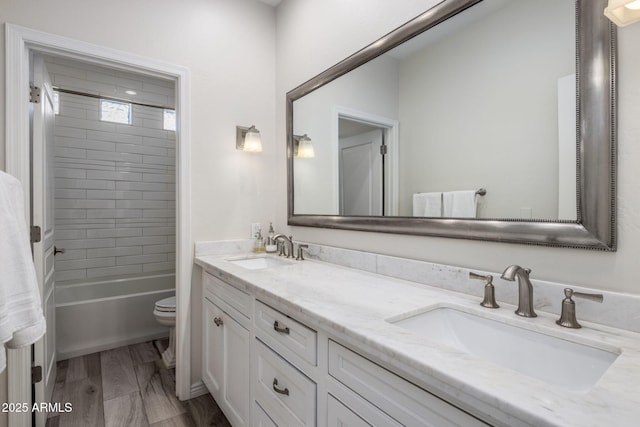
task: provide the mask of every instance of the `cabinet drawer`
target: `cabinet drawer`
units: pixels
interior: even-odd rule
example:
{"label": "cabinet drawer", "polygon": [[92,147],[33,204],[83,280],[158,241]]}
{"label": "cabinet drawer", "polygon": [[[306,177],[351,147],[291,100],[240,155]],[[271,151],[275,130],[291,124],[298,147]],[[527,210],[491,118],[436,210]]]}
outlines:
{"label": "cabinet drawer", "polygon": [[400,377],[331,340],[329,340],[329,374],[340,382],[404,425],[419,426],[486,426],[486,424],[456,407],[412,384]]}
{"label": "cabinet drawer", "polygon": [[327,410],[328,414],[327,425],[329,427],[371,427],[371,424],[368,423],[332,396],[328,395]]}
{"label": "cabinet drawer", "polygon": [[255,315],[256,333],[261,339],[280,353],[289,358],[289,352],[305,361],[313,366],[317,366],[317,332],[311,329],[293,319],[258,301],[256,301]]}
{"label": "cabinet drawer", "polygon": [[257,402],[277,425],[290,427],[297,426],[315,426],[316,420],[316,384],[258,340],[256,342],[255,383],[255,398]]}
{"label": "cabinet drawer", "polygon": [[209,292],[237,311],[237,312],[250,319],[252,310],[251,301],[252,303],[252,296],[221,280],[208,273],[204,273],[204,277],[205,297],[208,297],[207,293]]}
{"label": "cabinet drawer", "polygon": [[258,404],[254,402],[254,427],[278,427],[269,417],[265,412]]}

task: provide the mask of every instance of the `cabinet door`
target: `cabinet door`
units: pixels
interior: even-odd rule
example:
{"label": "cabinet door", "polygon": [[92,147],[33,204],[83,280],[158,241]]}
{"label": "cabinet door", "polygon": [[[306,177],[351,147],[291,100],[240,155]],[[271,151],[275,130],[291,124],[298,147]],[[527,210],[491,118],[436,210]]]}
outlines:
{"label": "cabinet door", "polygon": [[223,404],[229,409],[227,416],[230,422],[234,427],[249,426],[249,420],[251,407],[250,394],[250,333],[231,317],[223,312],[221,329],[223,330],[224,370]]}
{"label": "cabinet door", "polygon": [[205,299],[203,305],[204,310],[203,321],[203,381],[216,401],[220,402],[222,398],[222,390],[224,367],[224,342],[223,329],[220,323],[223,313],[219,308],[209,301]]}
{"label": "cabinet door", "polygon": [[371,425],[365,421],[348,408],[333,397],[334,396],[328,395],[328,427],[371,427]]}

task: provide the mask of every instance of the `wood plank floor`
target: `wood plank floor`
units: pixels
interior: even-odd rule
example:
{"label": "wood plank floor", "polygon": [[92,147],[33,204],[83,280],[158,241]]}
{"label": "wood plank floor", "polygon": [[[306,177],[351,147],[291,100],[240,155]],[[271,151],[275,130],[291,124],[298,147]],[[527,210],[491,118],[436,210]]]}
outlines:
{"label": "wood plank floor", "polygon": [[169,370],[164,367],[160,354],[152,342],[148,342],[95,353],[59,362],[57,376],[51,403],[72,403],[73,410],[68,413],[50,413],[46,423],[46,427],[201,427],[205,426],[218,427],[230,427],[229,423],[212,397],[208,394],[186,401],[179,401],[175,395],[175,375],[173,369]]}

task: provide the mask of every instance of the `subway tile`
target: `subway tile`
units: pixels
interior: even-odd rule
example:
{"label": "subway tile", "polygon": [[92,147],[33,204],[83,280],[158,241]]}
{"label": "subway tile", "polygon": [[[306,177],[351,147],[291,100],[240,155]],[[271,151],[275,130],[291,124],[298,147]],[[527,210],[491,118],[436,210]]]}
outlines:
{"label": "subway tile", "polygon": [[86,259],[63,261],[56,261],[55,266],[56,270],[64,271],[67,270],[74,270],[95,268],[102,267],[110,267],[116,265],[116,257],[111,257],[109,258],[100,258]]}
{"label": "subway tile", "polygon": [[87,138],[95,140],[106,141],[115,143],[120,144],[142,144],[143,138],[140,136],[130,135],[118,133],[110,132],[106,132],[95,130],[87,130]]}
{"label": "subway tile", "polygon": [[174,210],[168,209],[143,209],[143,218],[175,218],[176,214]]}
{"label": "subway tile", "polygon": [[55,199],[81,199],[86,198],[87,190],[81,189],[55,189]]}
{"label": "subway tile", "polygon": [[145,255],[131,256],[117,257],[116,261],[118,265],[142,264],[149,263],[162,263],[167,262],[166,254],[161,253],[159,254],[149,254]]}
{"label": "subway tile", "polygon": [[152,174],[147,173],[143,174],[143,181],[146,182],[155,182],[174,183],[175,181],[175,176],[166,174]]}
{"label": "subway tile", "polygon": [[58,116],[59,117],[69,117],[73,118],[86,119],[87,117],[87,112],[85,109],[66,106],[61,105],[60,108],[60,112]]}
{"label": "subway tile", "polygon": [[142,181],[142,174],[139,173],[121,172],[101,171],[89,170],[87,172],[87,179],[105,180],[124,181]]}
{"label": "subway tile", "polygon": [[111,238],[106,239],[94,239],[60,240],[56,241],[56,246],[63,247],[67,249],[83,249],[113,247],[115,247],[115,239]]}
{"label": "subway tile", "polygon": [[155,191],[166,192],[171,190],[174,186],[173,184],[165,183],[133,182],[120,181],[116,183],[116,190],[128,190],[151,191]]}
{"label": "subway tile", "polygon": [[144,193],[140,191],[114,191],[92,190],[87,190],[87,198],[94,199],[130,199],[128,200],[142,199]]}
{"label": "subway tile", "polygon": [[162,147],[158,147],[141,145],[141,143],[135,144],[117,143],[116,146],[117,151],[125,153],[139,154],[143,154],[161,156],[167,156],[167,149]]}
{"label": "subway tile", "polygon": [[54,136],[56,141],[58,137],[63,137],[76,138],[83,139],[87,137],[87,131],[84,129],[75,128],[62,126],[57,123],[56,122],[54,130]]}
{"label": "subway tile", "polygon": [[86,210],[82,209],[55,209],[55,219],[73,219],[86,218]]}
{"label": "subway tile", "polygon": [[128,227],[126,228],[119,228],[97,229],[91,229],[86,231],[87,235],[87,238],[99,238],[122,237],[139,237],[143,235],[142,228],[132,228]]}
{"label": "subway tile", "polygon": [[175,158],[165,156],[143,155],[143,163],[147,164],[162,165],[175,165]]}
{"label": "subway tile", "polygon": [[81,169],[75,169],[55,167],[55,178],[65,178],[86,179],[86,171]]}
{"label": "subway tile", "polygon": [[170,148],[175,148],[175,138],[163,138],[147,137],[143,137],[143,144],[146,145],[159,147]]}
{"label": "subway tile", "polygon": [[56,124],[61,126],[77,128],[89,130],[98,130],[106,132],[115,132],[118,126],[112,123],[80,119],[75,118],[63,117],[58,116],[56,119]]}
{"label": "subway tile", "polygon": [[87,236],[86,230],[82,229],[66,229],[56,228],[54,233],[56,241],[57,240],[82,239],[86,238]]}
{"label": "subway tile", "polygon": [[160,94],[167,96],[172,95],[175,93],[173,86],[169,87],[162,85],[163,86],[147,81],[143,81],[143,91],[155,93]]}
{"label": "subway tile", "polygon": [[111,161],[91,160],[85,159],[61,158],[55,160],[56,167],[62,167],[87,168],[93,170],[109,170],[116,171],[115,163]]}
{"label": "subway tile", "polygon": [[55,181],[56,188],[65,189],[76,189],[99,190],[115,190],[115,183],[110,181],[98,180],[88,180],[60,178],[56,178],[56,183]]}
{"label": "subway tile", "polygon": [[144,236],[167,235],[175,235],[175,226],[170,226],[172,227],[144,227],[143,230],[143,234]]}
{"label": "subway tile", "polygon": [[143,267],[143,272],[153,272],[160,271],[171,270],[175,269],[175,261],[171,261],[167,262],[159,263],[144,264]]}
{"label": "subway tile", "polygon": [[116,246],[120,247],[123,246],[137,246],[144,245],[167,244],[167,236],[149,236],[147,237],[138,237],[116,238]]}
{"label": "subway tile", "polygon": [[86,216],[87,214],[87,218],[138,218],[142,217],[143,210],[137,209],[87,209]]}
{"label": "subway tile", "polygon": [[65,253],[60,253],[55,256],[56,263],[60,261],[65,261],[72,260],[83,259],[87,257],[87,251],[84,249],[77,249],[71,250],[66,248],[62,248],[65,249]]}
{"label": "subway tile", "polygon": [[56,157],[61,158],[77,158],[84,159],[87,155],[86,150],[82,149],[74,148],[59,147],[55,147],[54,152]]}
{"label": "subway tile", "polygon": [[[102,151],[114,152],[116,148],[116,144],[112,142],[107,142],[87,139],[71,138],[61,137],[57,137],[55,143],[56,147],[62,147],[80,149],[90,149]],[[61,155],[57,157],[66,157]]]}
{"label": "subway tile", "polygon": [[87,270],[87,278],[106,277],[114,275],[134,274],[143,272],[142,265],[127,265],[125,266],[106,267],[100,268],[95,268]]}
{"label": "subway tile", "polygon": [[175,192],[144,192],[141,197],[145,200],[175,200]]}
{"label": "subway tile", "polygon": [[138,154],[133,154],[114,152],[97,151],[91,150],[87,150],[86,154],[88,159],[108,160],[117,161],[122,161],[142,163],[142,156]]}
{"label": "subway tile", "polygon": [[94,200],[72,199],[61,199],[56,201],[56,208],[83,208],[104,209],[115,208],[115,200]]}
{"label": "subway tile", "polygon": [[143,80],[136,78],[129,78],[121,76],[114,75],[113,77],[115,85],[124,87],[130,89],[132,89],[140,91],[144,90],[143,87]]}
{"label": "subway tile", "polygon": [[166,131],[162,130],[154,129],[147,129],[139,126],[135,126],[119,124],[116,127],[116,132],[124,134],[163,139],[166,139],[167,136]]}
{"label": "subway tile", "polygon": [[[116,207],[122,209],[162,209],[166,210],[168,202],[167,201],[145,200],[116,200]],[[143,217],[146,216],[143,212]]]}
{"label": "subway tile", "polygon": [[143,255],[143,250],[142,246],[129,246],[127,247],[105,248],[87,249],[87,258],[117,257],[137,255]]}
{"label": "subway tile", "polygon": [[164,245],[147,245],[143,247],[143,254],[148,254],[165,253],[171,253],[175,251],[175,245],[171,244],[168,244]]}

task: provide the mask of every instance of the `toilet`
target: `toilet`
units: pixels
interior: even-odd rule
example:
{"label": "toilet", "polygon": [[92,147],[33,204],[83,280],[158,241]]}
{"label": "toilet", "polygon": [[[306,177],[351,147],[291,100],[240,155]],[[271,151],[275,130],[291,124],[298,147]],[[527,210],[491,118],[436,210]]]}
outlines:
{"label": "toilet", "polygon": [[164,363],[167,368],[171,368],[175,367],[175,334],[176,312],[176,297],[174,296],[157,301],[155,305],[153,313],[157,321],[162,325],[170,327],[169,344],[162,354],[162,358]]}

